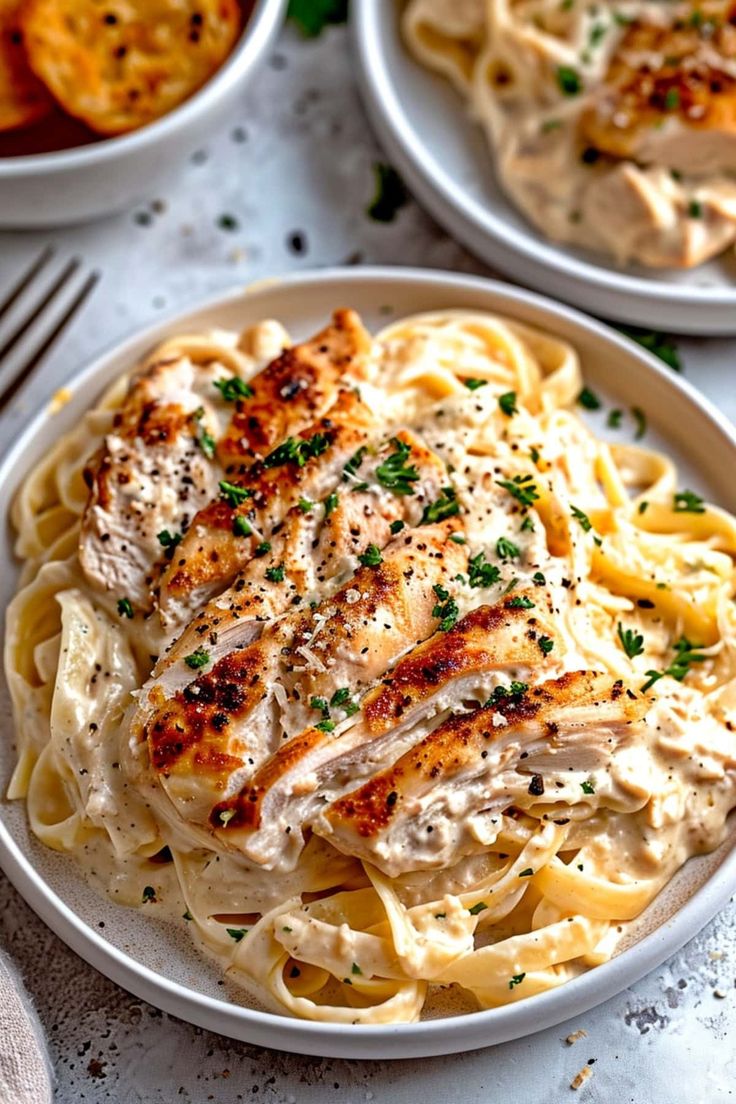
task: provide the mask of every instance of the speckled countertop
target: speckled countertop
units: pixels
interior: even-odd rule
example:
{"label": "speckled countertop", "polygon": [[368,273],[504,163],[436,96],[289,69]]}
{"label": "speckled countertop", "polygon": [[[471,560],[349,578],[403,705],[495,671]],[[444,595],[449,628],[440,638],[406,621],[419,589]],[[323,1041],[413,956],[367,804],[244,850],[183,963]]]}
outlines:
{"label": "speckled countertop", "polygon": [[[620,1104],[720,1103],[736,1096],[736,905],[732,904],[677,956],[638,984],[583,1017],[525,1040],[457,1057],[390,1063],[365,1063],[290,1056],[237,1043],[190,1026],[139,1001],[87,966],[44,926],[0,875],[0,938],[22,970],[47,1031],[58,1078],[58,1104],[116,1102],[288,1102],[292,1104],[417,1104],[556,1103],[571,1099]],[[289,29],[227,125],[203,149],[194,149],[175,187],[108,221],[52,234],[0,234],[0,287],[8,284],[46,241],[53,240],[63,258],[76,253],[102,270],[103,279],[87,309],[30,386],[19,395],[0,432],[7,439],[44,397],[95,353],[158,315],[216,290],[287,270],[345,263],[411,264],[479,273],[486,271],[410,201],[389,225],[373,222],[364,214],[373,192],[372,164],[381,158],[355,92],[345,29],[335,27],[315,41],[305,42]],[[687,376],[736,420],[736,390],[732,385],[736,340],[683,340],[678,343]],[[573,1077],[589,1062],[593,1075],[576,1094],[569,1088]],[[588,1033],[572,1046],[564,1038],[580,1027]]]}

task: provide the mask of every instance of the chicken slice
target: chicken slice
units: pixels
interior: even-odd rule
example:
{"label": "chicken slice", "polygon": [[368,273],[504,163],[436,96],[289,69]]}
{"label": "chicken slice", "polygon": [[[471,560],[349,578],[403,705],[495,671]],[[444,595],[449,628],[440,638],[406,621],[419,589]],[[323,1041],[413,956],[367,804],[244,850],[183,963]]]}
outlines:
{"label": "chicken slice", "polygon": [[[343,573],[355,571],[359,556],[371,544],[381,550],[398,530],[419,524],[426,505],[438,500],[447,477],[445,466],[410,430],[400,430],[376,452],[351,465],[360,476],[342,471],[340,483],[320,502],[302,499],[270,533],[268,541],[260,542],[256,536],[239,542],[250,556],[234,584],[197,614],[168,655],[169,662],[195,648],[201,636],[215,630],[222,644],[249,618],[268,619],[278,616],[303,597],[311,595]],[[376,473],[390,470],[390,460],[398,455],[401,445],[407,450],[412,469],[411,494],[385,488]],[[254,524],[259,510],[244,504],[245,519]],[[283,568],[283,581],[273,581],[279,577]]]}
{"label": "chicken slice", "polygon": [[627,29],[613,57],[604,80],[581,119],[581,136],[597,150],[645,165],[653,164],[686,173],[708,174],[736,170],[736,5],[732,0],[707,0],[699,4],[673,5],[666,21],[634,21]]}
{"label": "chicken slice", "polygon": [[470,612],[448,631],[438,631],[399,660],[389,677],[363,698],[361,720],[337,734],[311,727],[280,748],[259,770],[237,798],[226,805],[237,812],[230,820],[229,835],[243,829],[239,845],[249,858],[268,868],[290,869],[297,860],[304,843],[304,830],[326,805],[354,788],[357,781],[390,764],[422,738],[433,718],[453,703],[482,695],[484,701],[502,673],[508,679],[528,678],[532,672],[551,664],[537,643],[544,635],[560,649],[548,615],[509,605],[506,599],[492,606],[481,606]]}
{"label": "chicken slice", "polygon": [[335,801],[311,826],[342,852],[367,860],[392,877],[413,870],[447,866],[488,841],[489,817],[497,817],[511,805],[527,806],[539,801],[553,805],[561,793],[554,785],[547,794],[544,787],[544,773],[572,773],[572,804],[586,801],[595,788],[580,783],[580,773],[604,769],[617,749],[630,739],[651,701],[606,675],[579,670],[540,684],[523,693],[500,698],[496,695],[482,708],[455,716],[441,724],[391,766],[373,775],[366,783]]}
{"label": "chicken slice", "polygon": [[89,582],[98,590],[130,601],[135,608],[150,610],[156,564],[165,556],[159,533],[173,534],[186,527],[199,509],[216,493],[219,469],[214,454],[215,444],[230,414],[213,383],[223,376],[223,366],[213,359],[200,364],[173,348],[150,360],[132,380],[127,395],[99,452],[90,460],[84,474],[91,491],[82,521],[79,551],[81,565]]}
{"label": "chicken slice", "polygon": [[159,665],[144,690],[130,726],[132,755],[139,778],[149,772],[184,821],[203,826],[228,823],[222,802],[239,793],[249,776],[283,741],[322,715],[312,707],[314,697],[332,698],[338,689],[349,685],[356,694],[379,678],[406,650],[429,635],[437,623],[435,587],[465,567],[467,555],[463,547],[448,540],[458,523],[454,520],[406,531],[392,541],[376,566],[363,566],[333,594],[312,610],[292,613],[272,624],[244,620],[239,640],[233,632],[224,655],[218,637],[204,636],[197,651]]}

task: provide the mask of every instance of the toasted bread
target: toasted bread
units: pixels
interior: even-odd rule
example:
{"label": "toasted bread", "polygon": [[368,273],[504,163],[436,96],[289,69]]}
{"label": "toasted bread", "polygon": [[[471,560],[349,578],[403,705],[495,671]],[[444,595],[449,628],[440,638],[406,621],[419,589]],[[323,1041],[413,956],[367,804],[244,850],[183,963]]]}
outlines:
{"label": "toasted bread", "polygon": [[68,113],[80,119],[99,134],[114,135],[136,129],[164,115],[200,88],[218,69],[232,49],[241,28],[242,14],[238,0],[26,0],[20,13],[30,65]]}

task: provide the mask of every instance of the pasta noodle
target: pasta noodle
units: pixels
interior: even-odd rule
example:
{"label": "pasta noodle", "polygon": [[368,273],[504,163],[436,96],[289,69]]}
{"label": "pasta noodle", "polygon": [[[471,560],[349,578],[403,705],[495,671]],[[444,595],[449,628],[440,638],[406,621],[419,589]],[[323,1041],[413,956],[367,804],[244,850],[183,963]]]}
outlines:
{"label": "pasta noodle", "polygon": [[[159,530],[157,543],[137,520],[167,502],[178,511],[173,471],[165,467],[180,442],[170,432],[146,439],[148,420],[127,437],[125,465],[141,447],[140,495],[125,501],[122,530],[102,543],[111,549],[116,580],[131,543],[158,545],[158,561],[144,563],[151,604],[138,606],[95,573],[105,560],[89,557],[92,521],[114,498],[103,499],[137,389],[173,383],[187,447],[217,466],[230,447],[240,412],[256,408],[263,383],[306,363],[321,365],[315,394],[326,394],[330,340],[344,340],[344,330],[291,349],[285,331],[273,321],[252,328],[240,338],[226,332],[169,339],[126,381],[117,384],[28,477],[14,505],[21,587],[8,610],[5,661],[18,731],[18,764],[9,791],[26,802],[33,833],[48,847],[74,853],[91,876],[119,900],[185,926],[228,976],[272,1010],[310,1019],[356,1024],[416,1021],[434,993],[459,989],[480,1008],[493,1008],[554,988],[610,956],[625,925],[639,916],[690,854],[714,848],[736,799],[735,518],[679,486],[671,460],[639,445],[605,444],[581,422],[574,405],[583,384],[576,351],[562,340],[497,316],[455,310],[414,316],[364,340],[352,320],[361,354],[342,361],[329,421],[319,421],[321,436],[282,430],[254,459],[197,476],[189,451],[184,468],[199,512],[180,521],[182,533]],[[390,604],[362,652],[357,637],[334,644],[336,610],[357,608],[392,556],[405,556],[413,539],[422,554],[403,576],[431,568],[435,540],[445,582],[427,583],[430,611],[421,622],[420,597],[403,612],[395,649],[369,671],[373,653],[393,641]],[[203,548],[210,537],[206,494],[236,495],[226,526],[215,530],[220,565],[252,535],[254,551],[173,611],[162,610],[165,591],[193,532]],[[340,524],[339,498],[368,504],[361,515],[369,533],[384,533],[359,556],[347,546],[331,573],[321,564],[316,583],[296,574],[305,553],[290,561],[288,547],[317,549],[323,527]],[[289,479],[321,479],[319,504],[303,496],[278,520],[242,482],[281,472],[269,493],[285,496]],[[450,4],[461,43],[447,55],[459,85],[466,79],[468,45],[478,38],[477,4]],[[346,402],[346,432],[356,434],[363,417],[376,442],[338,462],[325,482]],[[271,682],[254,699],[241,742],[227,734],[261,666]],[[320,695],[333,669],[357,653],[356,679]],[[152,463],[168,482],[160,493],[144,482]],[[256,654],[254,679],[235,665]],[[219,665],[228,665],[227,685],[212,681]],[[223,713],[205,714],[217,694]]]}

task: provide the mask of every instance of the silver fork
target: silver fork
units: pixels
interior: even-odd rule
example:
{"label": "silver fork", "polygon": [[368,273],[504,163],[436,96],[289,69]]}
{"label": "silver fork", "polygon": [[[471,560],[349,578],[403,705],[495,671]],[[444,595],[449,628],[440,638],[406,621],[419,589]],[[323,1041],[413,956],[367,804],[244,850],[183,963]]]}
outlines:
{"label": "silver fork", "polygon": [[[78,313],[99,280],[100,274],[96,270],[89,273],[69,300],[69,296],[78,283],[77,277],[82,267],[80,258],[72,257],[50,284],[42,279],[56,252],[49,246],[44,249],[17,281],[0,304],[0,410],[7,405],[16,392],[42,360],[62,333]],[[19,364],[11,364],[11,355],[20,346],[22,350]],[[29,305],[20,310],[27,299]]]}

